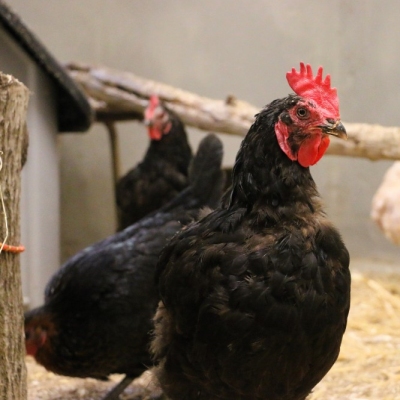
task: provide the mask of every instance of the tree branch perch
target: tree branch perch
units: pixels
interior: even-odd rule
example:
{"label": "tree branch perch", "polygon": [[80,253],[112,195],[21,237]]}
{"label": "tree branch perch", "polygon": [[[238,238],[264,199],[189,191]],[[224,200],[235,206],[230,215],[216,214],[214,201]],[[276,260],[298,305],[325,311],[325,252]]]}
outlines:
{"label": "tree branch perch", "polygon": [[[104,67],[94,67],[74,63],[70,63],[67,68],[72,77],[83,89],[96,113],[97,121],[137,119],[141,120],[150,94],[157,94],[166,105],[180,117],[183,123],[203,130],[245,136],[256,114],[261,109],[229,95],[225,100],[217,100],[204,97],[161,83],[139,77],[131,73],[118,71]],[[347,141],[332,138],[327,154],[367,158],[373,160],[383,159],[392,160],[400,160],[400,128],[358,123],[345,123],[348,135]]]}

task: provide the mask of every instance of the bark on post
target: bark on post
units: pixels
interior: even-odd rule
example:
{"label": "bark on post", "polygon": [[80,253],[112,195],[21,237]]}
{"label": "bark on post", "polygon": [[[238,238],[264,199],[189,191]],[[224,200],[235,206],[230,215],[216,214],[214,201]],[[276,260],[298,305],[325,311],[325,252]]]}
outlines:
{"label": "bark on post", "polygon": [[[4,250],[0,255],[0,399],[25,400],[27,396],[24,338],[23,325],[23,306],[19,255]],[[0,173],[0,179],[8,225],[9,234],[6,243],[10,245],[19,245],[20,241],[19,210],[20,192],[21,188],[20,175],[22,164],[22,155],[27,107],[29,95],[28,89],[12,76],[0,73],[0,147],[2,162],[2,169]],[[6,222],[4,213],[0,202],[0,242],[4,242],[6,233]]]}

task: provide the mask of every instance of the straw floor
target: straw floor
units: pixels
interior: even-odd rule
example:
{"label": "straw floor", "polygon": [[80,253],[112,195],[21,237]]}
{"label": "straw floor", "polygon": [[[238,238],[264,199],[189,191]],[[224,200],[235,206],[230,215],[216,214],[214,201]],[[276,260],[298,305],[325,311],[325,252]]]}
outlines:
{"label": "straw floor", "polygon": [[[375,267],[373,271],[362,268],[362,263],[358,262],[354,268],[352,263],[352,302],[347,331],[344,337],[340,356],[333,368],[314,390],[307,400],[393,400],[400,399],[400,265],[397,273],[380,271]],[[58,376],[44,370],[29,357],[27,359],[29,400],[99,400],[121,376],[113,376],[111,382],[99,382],[92,379],[76,379]],[[141,400],[153,397],[154,391],[150,382],[151,375],[148,372],[127,389],[120,399],[129,400]]]}

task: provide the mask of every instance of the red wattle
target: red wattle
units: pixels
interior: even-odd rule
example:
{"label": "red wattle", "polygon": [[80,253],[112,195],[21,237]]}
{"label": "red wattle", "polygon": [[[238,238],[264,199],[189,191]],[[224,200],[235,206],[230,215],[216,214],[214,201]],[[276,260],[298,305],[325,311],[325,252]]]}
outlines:
{"label": "red wattle", "polygon": [[329,146],[330,142],[330,137],[325,135],[324,135],[321,140],[321,143],[318,149],[318,156],[315,162],[316,163],[320,160]]}
{"label": "red wattle", "polygon": [[329,137],[324,135],[324,136],[315,135],[310,139],[304,142],[301,146],[298,152],[298,162],[304,167],[308,167],[317,163],[321,159],[329,145],[330,141]]}
{"label": "red wattle", "polygon": [[37,346],[31,343],[26,343],[26,354],[34,357],[36,355],[38,348]]}
{"label": "red wattle", "polygon": [[287,156],[290,159],[294,161],[297,160],[301,166],[308,167],[317,163],[323,156],[330,143],[329,136],[325,135],[314,134],[311,138],[303,142],[299,149],[297,155],[293,154],[287,142],[289,135],[288,126],[281,121],[278,121],[275,125],[275,131],[279,145],[282,150]]}
{"label": "red wattle", "polygon": [[157,140],[155,141],[161,140],[162,136],[162,134],[159,129],[158,129],[154,127],[149,127],[148,129],[148,133],[151,140]]}

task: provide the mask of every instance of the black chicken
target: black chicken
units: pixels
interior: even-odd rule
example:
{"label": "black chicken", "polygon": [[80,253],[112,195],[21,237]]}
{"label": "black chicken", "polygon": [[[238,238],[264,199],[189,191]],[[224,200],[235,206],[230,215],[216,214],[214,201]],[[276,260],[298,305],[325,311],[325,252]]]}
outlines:
{"label": "black chicken", "polygon": [[158,96],[151,96],[145,112],[145,123],[148,127],[148,131],[150,139],[150,145],[142,162],[132,169],[118,181],[116,189],[116,198],[119,215],[119,230],[126,228],[151,212],[158,209],[172,199],[188,185],[188,168],[192,155],[191,149],[188,143],[185,128],[178,117],[161,104]]}
{"label": "black chicken", "polygon": [[170,237],[183,226],[198,217],[200,207],[206,206],[215,207],[219,201],[223,184],[223,174],[220,168],[222,159],[222,144],[215,135],[208,135],[200,144],[197,154],[193,160],[190,172],[190,185],[167,205],[123,231],[85,249],[70,259],[52,278],[46,288],[44,305],[27,313],[25,317],[26,347],[28,353],[47,369],[58,374],[76,377],[90,377],[105,380],[110,373],[124,373],[127,377],[105,398],[114,400],[133,379],[142,373],[151,363],[149,352],[149,333],[153,327],[153,318],[159,299],[154,280],[154,275],[159,253]]}
{"label": "black chicken", "polygon": [[164,392],[171,400],[303,400],[330,369],[337,358],[346,325],[350,302],[349,254],[338,232],[325,217],[316,187],[308,168],[321,158],[329,143],[329,134],[342,138],[347,136],[340,120],[336,89],[330,88],[330,77],[322,78],[322,67],[314,78],[310,67],[301,64],[300,74],[293,69],[286,77],[296,94],[272,102],[258,114],[239,150],[234,167],[232,191],[226,194],[222,206],[176,235],[162,251],[157,269],[161,301],[155,319],[155,337],[152,343],[152,350],[159,365],[155,371]]}

